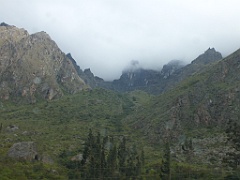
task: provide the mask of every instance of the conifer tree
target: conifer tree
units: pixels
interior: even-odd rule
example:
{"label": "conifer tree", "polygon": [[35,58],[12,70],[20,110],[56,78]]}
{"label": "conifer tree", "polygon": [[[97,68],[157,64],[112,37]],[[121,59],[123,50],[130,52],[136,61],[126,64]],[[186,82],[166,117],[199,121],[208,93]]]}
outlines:
{"label": "conifer tree", "polygon": [[[95,160],[94,151],[95,139],[94,137],[91,129],[89,129],[88,137],[85,143],[85,145],[83,153],[83,158],[81,162],[82,166],[82,167],[84,170],[84,177],[89,178],[94,178],[95,176]],[[87,160],[89,161],[87,164]]]}
{"label": "conifer tree", "polygon": [[171,179],[171,175],[170,162],[171,161],[170,156],[170,145],[168,141],[167,141],[165,145],[164,153],[163,156],[162,161],[162,165],[160,171],[160,175],[161,179],[165,180],[169,180]]}
{"label": "conifer tree", "polygon": [[118,150],[118,154],[119,168],[120,174],[124,174],[125,172],[125,164],[127,152],[126,151],[126,141],[125,137],[123,137],[120,143]]}
{"label": "conifer tree", "polygon": [[81,162],[83,166],[84,165],[89,157],[91,152],[91,149],[94,143],[94,138],[92,132],[92,131],[93,130],[89,129],[88,137],[85,143],[83,154],[83,158]]}
{"label": "conifer tree", "polygon": [[144,150],[142,148],[141,155],[141,165],[144,166],[145,164],[145,157]]}
{"label": "conifer tree", "polygon": [[228,152],[227,151],[226,156],[223,161],[228,164],[228,165],[234,169],[238,168],[240,165],[240,126],[236,121],[230,120],[228,121],[226,132],[227,136],[227,140],[235,151],[236,152]]}
{"label": "conifer tree", "polygon": [[109,170],[109,174],[114,175],[115,170],[116,172],[117,164],[117,148],[115,143],[114,142],[113,138],[110,139],[111,145],[111,147],[108,155],[107,162],[107,166]]}

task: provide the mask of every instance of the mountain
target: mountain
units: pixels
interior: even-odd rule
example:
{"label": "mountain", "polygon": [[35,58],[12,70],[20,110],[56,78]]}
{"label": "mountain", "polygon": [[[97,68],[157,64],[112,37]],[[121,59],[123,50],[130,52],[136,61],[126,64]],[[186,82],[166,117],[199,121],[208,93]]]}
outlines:
{"label": "mountain", "polygon": [[174,87],[182,81],[187,78],[188,78],[193,75],[205,70],[206,68],[207,67],[213,63],[218,61],[222,59],[222,56],[220,52],[218,52],[213,48],[208,48],[204,53],[200,55],[189,64],[180,68],[179,68],[168,76],[162,77],[165,79],[160,82],[162,83],[157,85],[163,88],[159,91],[160,93],[163,92],[168,91],[168,90],[173,88]]}
{"label": "mountain", "polygon": [[75,69],[80,77],[84,80],[86,84],[90,86],[91,88],[106,87],[108,83],[103,80],[103,79],[99,77],[94,75],[91,71],[90,68],[83,70],[78,66],[76,62],[73,57],[72,57],[70,53],[69,52],[66,56],[70,59],[73,64]]}
{"label": "mountain", "polygon": [[212,63],[221,59],[222,59],[222,55],[213,48],[209,48],[209,49],[192,61],[191,64],[185,65],[183,61],[177,60],[171,60],[168,64],[164,65],[161,71],[151,70],[144,69],[136,67],[131,67],[123,72],[120,78],[109,83],[108,82],[108,86],[104,86],[104,84],[100,84],[99,86],[121,92],[125,92],[137,90],[142,90],[149,93],[154,94],[160,94],[176,86],[178,83],[192,75],[201,71],[207,66]]}
{"label": "mountain", "polygon": [[56,43],[51,39],[49,35],[44,32],[40,32],[30,35],[26,30],[22,29],[2,23],[0,27],[0,89],[1,99],[4,100],[12,99],[13,100],[24,99],[29,102],[34,103],[38,98],[43,99],[54,99],[60,97],[65,93],[75,93],[87,87],[85,83],[78,75],[71,61],[58,47]]}
{"label": "mountain", "polygon": [[[222,159],[229,150],[229,145],[225,143],[226,141],[225,129],[229,120],[239,123],[240,112],[239,108],[240,76],[240,49],[223,59],[207,66],[205,69],[200,72],[196,73],[182,81],[174,88],[154,98],[143,106],[138,109],[135,114],[133,114],[125,119],[125,123],[129,124],[132,132],[137,131],[144,135],[140,138],[146,139],[153,144],[163,143],[166,136],[171,136],[171,140],[175,143],[175,147],[173,149],[174,154],[179,161],[181,161],[182,156],[180,151],[178,150],[187,138],[192,138],[193,145],[195,148],[195,154],[194,159],[191,163],[215,164],[215,166],[222,166]],[[211,158],[215,159],[215,162],[209,162]],[[130,136],[134,136],[133,132]]]}
{"label": "mountain", "polygon": [[[199,71],[186,78],[173,88],[156,97],[145,110],[141,110],[139,114],[139,119],[146,120],[151,120],[151,126],[157,128],[148,131],[151,133],[160,131],[159,127],[164,128],[164,126],[158,125],[153,125],[152,122],[159,123],[163,121],[168,121],[174,123],[173,127],[184,129],[190,129],[192,130],[201,127],[217,127],[215,126],[223,127],[228,119],[233,118],[238,119],[236,114],[240,113],[239,110],[232,108],[238,106],[239,79],[240,73],[239,69],[240,57],[240,50],[237,51],[225,58],[207,66]],[[193,63],[181,69],[188,69]],[[199,58],[197,58],[192,62],[198,62]],[[144,126],[145,129],[148,129]]]}
{"label": "mountain", "polygon": [[[240,77],[240,49],[223,59],[220,53],[211,47],[185,67],[181,61],[175,60],[163,66],[161,71],[148,70],[139,68],[136,61],[132,62],[133,66],[125,70],[120,78],[112,82],[106,82],[92,73],[90,69],[82,70],[70,54],[65,55],[45,32],[41,32],[29,35],[27,31],[2,23],[0,27],[0,140],[0,174],[3,179],[38,179],[39,177],[47,179],[86,179],[89,174],[99,178],[140,179],[144,178],[159,179],[159,174],[168,162],[172,179],[230,179],[234,171],[239,177],[239,163],[236,165],[238,169],[234,169],[223,162],[224,157],[240,151],[233,148],[231,143],[226,143],[228,138],[225,132],[230,120],[235,122],[236,130],[240,119]],[[93,90],[81,91],[91,86]],[[24,101],[32,103],[15,103]],[[144,155],[139,156],[139,152]],[[102,173],[100,177],[98,172]],[[148,93],[159,94],[154,95]]]}

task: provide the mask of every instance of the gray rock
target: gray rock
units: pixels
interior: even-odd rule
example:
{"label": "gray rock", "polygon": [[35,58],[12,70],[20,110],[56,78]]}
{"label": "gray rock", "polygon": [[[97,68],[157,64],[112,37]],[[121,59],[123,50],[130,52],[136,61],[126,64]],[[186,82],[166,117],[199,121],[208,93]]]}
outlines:
{"label": "gray rock", "polygon": [[39,156],[37,151],[36,146],[34,142],[21,142],[13,144],[13,146],[9,149],[8,154],[9,157],[19,160],[26,160],[28,161],[39,160]]}
{"label": "gray rock", "polygon": [[10,132],[14,132],[19,129],[18,126],[14,125],[10,125],[7,127],[7,131]]}
{"label": "gray rock", "polygon": [[53,164],[54,162],[52,158],[47,154],[44,154],[41,159],[43,163],[48,164]]}
{"label": "gray rock", "polygon": [[70,159],[73,161],[81,161],[83,159],[83,155],[82,154],[78,154]]}

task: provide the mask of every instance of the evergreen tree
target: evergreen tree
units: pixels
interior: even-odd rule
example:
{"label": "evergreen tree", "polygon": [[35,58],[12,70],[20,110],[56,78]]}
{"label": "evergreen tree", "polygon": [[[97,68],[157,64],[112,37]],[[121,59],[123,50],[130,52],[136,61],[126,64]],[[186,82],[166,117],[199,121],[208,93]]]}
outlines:
{"label": "evergreen tree", "polygon": [[122,173],[122,176],[125,172],[125,168],[126,168],[125,166],[126,156],[127,158],[126,154],[127,156],[126,145],[126,139],[127,138],[123,137],[120,143],[118,150],[118,154],[119,170],[121,175]]}
{"label": "evergreen tree", "polygon": [[167,141],[165,145],[164,153],[163,156],[162,161],[162,165],[160,171],[160,175],[161,179],[165,180],[169,180],[171,179],[171,175],[170,162],[171,161],[170,156],[170,145],[168,141]]}
{"label": "evergreen tree", "polygon": [[2,132],[3,124],[1,122],[0,129],[0,134]]}
{"label": "evergreen tree", "polygon": [[92,131],[93,130],[89,129],[88,137],[85,143],[83,154],[83,158],[81,162],[83,166],[85,164],[90,155],[92,148],[92,147],[94,143],[94,138],[92,132]]}
{"label": "evergreen tree", "polygon": [[135,169],[134,161],[133,157],[134,158],[131,154],[130,156],[127,160],[126,168],[125,171],[126,177],[130,179],[131,177],[135,175],[134,169]]}
{"label": "evergreen tree", "polygon": [[102,149],[101,136],[99,132],[97,134],[96,141],[93,147],[93,155],[95,158],[94,166],[95,170],[95,177],[100,177],[102,173],[101,164],[101,159],[102,161],[101,157],[102,153],[101,151]]}
{"label": "evergreen tree", "polygon": [[240,165],[240,126],[236,121],[230,120],[229,121],[227,125],[226,132],[227,136],[227,140],[235,151],[236,152],[228,152],[226,153],[226,157],[224,158],[224,162],[225,162],[231,167],[235,169],[239,167]]}
{"label": "evergreen tree", "polygon": [[111,145],[111,146],[108,156],[107,161],[107,165],[109,172],[110,175],[114,175],[114,173],[117,169],[117,148],[115,143],[114,142],[113,138],[110,139]]}
{"label": "evergreen tree", "polygon": [[135,175],[137,176],[141,175],[141,170],[143,165],[142,164],[139,156],[137,156],[136,159],[136,163],[135,167],[136,165],[135,170]]}
{"label": "evergreen tree", "polygon": [[[102,139],[99,132],[95,138],[90,128],[88,135],[85,145],[83,153],[83,158],[81,162],[81,167],[79,167],[82,173],[82,179],[101,179],[114,177],[118,176],[119,178],[130,177],[134,178],[141,174],[141,168],[144,163],[144,154],[142,150],[141,158],[138,153],[135,145],[130,149],[126,149],[126,138],[122,137],[118,146],[112,137],[105,137]],[[75,176],[70,176],[73,177]]]}
{"label": "evergreen tree", "polygon": [[[83,158],[81,162],[82,166],[82,167],[84,170],[84,172],[83,173],[85,178],[91,178],[95,177],[95,164],[94,149],[95,139],[94,137],[91,129],[89,129],[88,137],[85,143],[84,151],[83,152]],[[87,164],[87,160],[89,161]]]}
{"label": "evergreen tree", "polygon": [[145,157],[144,150],[142,148],[141,155],[141,165],[144,166],[145,164]]}

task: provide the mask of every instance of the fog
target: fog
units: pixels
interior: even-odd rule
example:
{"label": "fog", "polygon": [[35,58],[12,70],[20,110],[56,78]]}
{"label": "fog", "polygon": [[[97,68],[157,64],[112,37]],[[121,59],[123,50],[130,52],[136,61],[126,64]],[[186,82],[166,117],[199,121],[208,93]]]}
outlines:
{"label": "fog", "polygon": [[144,68],[159,69],[165,64],[173,59],[183,60],[186,62],[190,62],[210,47],[213,47],[225,56],[238,49],[240,45],[240,26],[239,21],[240,13],[239,8],[240,2],[237,0],[180,0],[76,0],[40,0],[36,1],[22,0],[0,0],[1,7],[0,16],[0,21],[26,29],[29,33],[33,33],[43,31],[47,32],[58,45],[64,53],[70,52],[82,69],[89,68],[94,74],[107,80],[117,79],[124,69],[132,62],[139,62],[140,66]]}

